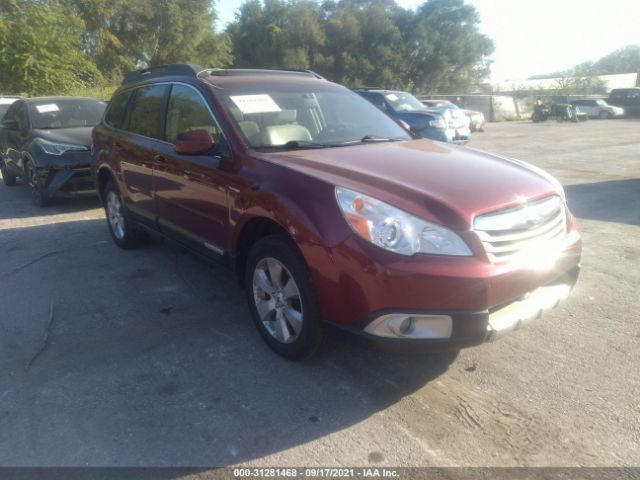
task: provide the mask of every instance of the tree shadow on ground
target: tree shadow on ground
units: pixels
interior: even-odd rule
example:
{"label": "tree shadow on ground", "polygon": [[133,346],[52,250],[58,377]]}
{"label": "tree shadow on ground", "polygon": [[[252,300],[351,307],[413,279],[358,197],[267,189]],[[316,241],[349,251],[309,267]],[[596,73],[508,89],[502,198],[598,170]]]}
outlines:
{"label": "tree shadow on ground", "polygon": [[578,218],[635,225],[640,225],[640,179],[624,179],[622,180],[610,180],[597,182],[568,185],[564,187],[569,207],[574,215]]}

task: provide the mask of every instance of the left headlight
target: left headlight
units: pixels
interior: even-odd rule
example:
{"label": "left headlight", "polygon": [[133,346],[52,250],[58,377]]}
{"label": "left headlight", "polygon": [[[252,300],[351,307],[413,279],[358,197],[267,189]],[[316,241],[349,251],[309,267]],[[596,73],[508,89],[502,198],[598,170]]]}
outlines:
{"label": "left headlight", "polygon": [[52,142],[41,138],[36,138],[34,141],[45,153],[53,155],[61,155],[68,151],[87,151],[89,150],[85,145],[68,144]]}
{"label": "left headlight", "polygon": [[471,256],[472,252],[464,241],[454,232],[446,228],[426,221],[416,217],[386,203],[363,194],[341,187],[336,187],[335,191],[339,207],[352,230],[360,237],[384,249],[400,254],[409,256],[419,253],[460,256]]}

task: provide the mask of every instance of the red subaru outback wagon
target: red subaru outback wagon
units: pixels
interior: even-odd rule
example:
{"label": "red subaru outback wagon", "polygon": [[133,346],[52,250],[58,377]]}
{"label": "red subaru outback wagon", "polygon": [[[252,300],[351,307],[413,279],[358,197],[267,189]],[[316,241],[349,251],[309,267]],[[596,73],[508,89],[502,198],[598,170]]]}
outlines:
{"label": "red subaru outback wagon", "polygon": [[568,296],[577,279],[581,252],[581,234],[566,204],[562,186],[548,174],[526,163],[453,145],[412,138],[410,134],[362,97],[309,71],[204,69],[194,65],[170,65],[128,73],[93,134],[93,174],[106,210],[108,227],[116,244],[125,249],[141,245],[147,231],[156,232],[207,256],[228,258],[245,290],[255,323],[266,343],[279,354],[291,358],[303,358],[315,352],[328,326],[337,327],[374,342],[404,349],[458,349],[493,339],[530,321]]}

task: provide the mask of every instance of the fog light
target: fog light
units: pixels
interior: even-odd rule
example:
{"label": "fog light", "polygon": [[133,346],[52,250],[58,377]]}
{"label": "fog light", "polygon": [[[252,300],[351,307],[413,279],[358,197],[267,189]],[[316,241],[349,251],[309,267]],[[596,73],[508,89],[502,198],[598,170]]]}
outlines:
{"label": "fog light", "polygon": [[388,326],[392,333],[397,336],[405,336],[409,334],[412,329],[414,321],[412,316],[395,316],[388,321]]}
{"label": "fog light", "polygon": [[408,314],[397,313],[399,314],[389,314],[381,316],[374,320],[365,328],[365,332],[381,337],[394,338],[421,339],[433,339],[450,338],[452,334],[452,320],[450,316],[442,315],[430,315]]}

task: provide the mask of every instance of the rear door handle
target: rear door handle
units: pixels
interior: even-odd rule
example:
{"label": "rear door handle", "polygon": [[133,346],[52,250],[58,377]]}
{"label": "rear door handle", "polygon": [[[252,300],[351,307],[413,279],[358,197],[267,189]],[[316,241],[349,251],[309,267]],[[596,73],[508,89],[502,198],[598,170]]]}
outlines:
{"label": "rear door handle", "polygon": [[158,163],[159,164],[166,164],[167,162],[166,158],[164,156],[160,155],[157,155],[153,157],[154,162]]}

